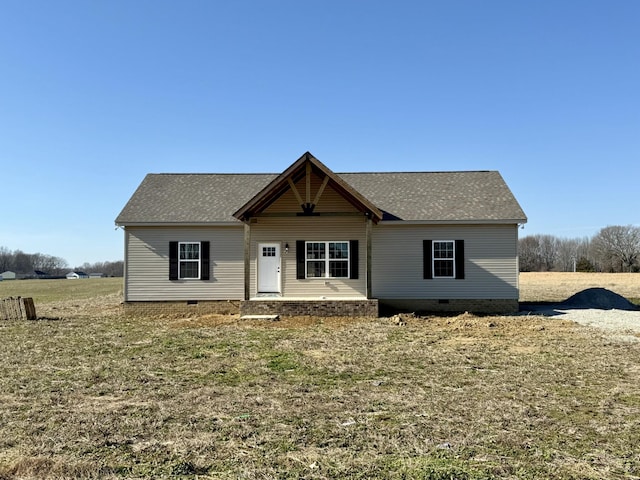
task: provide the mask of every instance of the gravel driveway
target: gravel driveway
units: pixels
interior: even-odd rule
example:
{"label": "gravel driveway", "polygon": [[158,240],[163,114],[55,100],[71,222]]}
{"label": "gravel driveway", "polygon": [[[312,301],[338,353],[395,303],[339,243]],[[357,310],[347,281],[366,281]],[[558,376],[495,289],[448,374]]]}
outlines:
{"label": "gravel driveway", "polygon": [[587,308],[568,308],[562,304],[552,305],[542,305],[528,304],[522,306],[521,313],[556,317],[565,320],[570,320],[586,326],[599,328],[609,332],[620,339],[631,341],[640,341],[640,321],[640,311],[634,310],[605,309]]}

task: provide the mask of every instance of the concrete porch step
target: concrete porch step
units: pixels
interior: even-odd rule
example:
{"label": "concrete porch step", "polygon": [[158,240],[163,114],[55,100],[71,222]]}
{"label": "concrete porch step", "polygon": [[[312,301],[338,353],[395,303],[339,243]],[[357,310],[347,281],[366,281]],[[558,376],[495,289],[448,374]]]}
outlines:
{"label": "concrete porch step", "polygon": [[243,315],[239,318],[242,320],[266,320],[275,321],[279,320],[279,316],[278,314],[274,314],[272,315]]}

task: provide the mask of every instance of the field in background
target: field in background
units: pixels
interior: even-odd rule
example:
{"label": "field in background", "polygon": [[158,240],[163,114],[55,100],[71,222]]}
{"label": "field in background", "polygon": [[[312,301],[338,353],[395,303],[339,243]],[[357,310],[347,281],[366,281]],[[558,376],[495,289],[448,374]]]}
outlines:
{"label": "field in background", "polygon": [[121,294],[123,290],[123,278],[97,278],[93,279],[85,279],[69,280],[65,279],[43,280],[38,279],[28,280],[10,280],[0,281],[0,298],[14,297],[18,296],[25,297],[32,297],[37,304],[59,301],[68,301],[88,299],[108,295]]}
{"label": "field in background", "polygon": [[608,289],[636,303],[640,303],[640,274],[628,273],[578,273],[556,272],[522,272],[520,276],[520,302],[559,302],[565,300],[574,294],[586,289],[596,287]]}
{"label": "field in background", "polygon": [[[121,316],[122,279],[0,282],[0,297],[15,295],[32,296],[43,321],[0,322],[0,480],[78,478],[214,478],[273,479],[277,478],[534,479],[640,479],[640,383],[640,342],[630,342],[562,320],[532,316],[480,317],[466,314],[455,317],[406,318],[403,326],[386,319],[308,319],[264,323],[240,321],[236,315],[175,319],[126,319]],[[523,274],[521,285],[531,301],[561,301],[594,281],[574,274]],[[636,296],[633,277],[594,276],[599,286]]]}

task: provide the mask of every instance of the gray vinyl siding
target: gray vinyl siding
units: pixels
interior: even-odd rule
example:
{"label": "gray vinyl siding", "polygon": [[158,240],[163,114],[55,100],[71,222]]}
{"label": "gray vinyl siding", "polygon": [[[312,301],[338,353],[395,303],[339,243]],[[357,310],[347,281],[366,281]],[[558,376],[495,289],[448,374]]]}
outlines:
{"label": "gray vinyl siding", "polygon": [[[503,225],[419,226],[381,223],[372,228],[372,292],[375,299],[518,299],[517,225]],[[244,277],[243,226],[232,227],[127,227],[125,236],[126,258],[125,285],[125,301],[241,300],[244,295]],[[273,242],[281,244],[281,294],[288,298],[362,298],[366,296],[366,223],[363,216],[321,217],[264,217],[251,224],[251,266],[250,285],[251,297],[257,294],[257,244]],[[315,241],[359,241],[358,279],[296,279],[296,240]],[[169,245],[169,241],[210,241],[211,280],[207,281],[195,280],[169,281]],[[423,244],[424,240],[465,240],[465,279],[423,279]],[[284,251],[288,242],[289,252]]]}
{"label": "gray vinyl siding", "polygon": [[[125,238],[127,257],[125,277],[125,301],[170,301],[193,300],[241,300],[243,296],[243,229],[241,225],[237,227],[170,227],[127,227]],[[169,241],[210,241],[210,263],[211,267],[210,280],[187,280],[169,281]]]}
{"label": "gray vinyl siding", "polygon": [[[518,299],[517,225],[485,225],[431,226],[380,224],[373,228],[372,247],[372,293],[374,298],[383,299]],[[452,279],[432,279],[428,280],[423,278],[423,243],[425,239],[436,240],[464,240],[465,256],[465,278],[460,280]]]}
{"label": "gray vinyl siding", "polygon": [[[366,298],[366,233],[364,216],[349,216],[347,217],[292,217],[258,218],[256,223],[251,223],[251,270],[250,285],[252,298],[257,292],[257,252],[259,243],[281,243],[281,285],[283,297],[318,299],[323,297],[330,298]],[[296,279],[296,240],[315,241],[340,241],[359,240],[358,279]],[[290,251],[285,254],[285,246],[288,242]]]}

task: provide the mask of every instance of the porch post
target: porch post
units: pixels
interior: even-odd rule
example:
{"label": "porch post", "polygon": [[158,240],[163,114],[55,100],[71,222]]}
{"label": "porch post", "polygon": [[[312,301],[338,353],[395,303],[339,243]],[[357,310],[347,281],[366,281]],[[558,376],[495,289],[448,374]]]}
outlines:
{"label": "porch post", "polygon": [[245,222],[244,227],[244,300],[247,301],[250,299],[250,244],[251,246],[250,237],[250,224]]}
{"label": "porch post", "polygon": [[372,257],[371,252],[372,238],[372,219],[369,217],[367,217],[366,222],[366,298],[368,299],[372,298],[372,280],[371,275]]}

